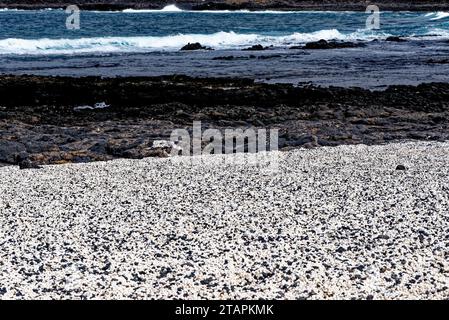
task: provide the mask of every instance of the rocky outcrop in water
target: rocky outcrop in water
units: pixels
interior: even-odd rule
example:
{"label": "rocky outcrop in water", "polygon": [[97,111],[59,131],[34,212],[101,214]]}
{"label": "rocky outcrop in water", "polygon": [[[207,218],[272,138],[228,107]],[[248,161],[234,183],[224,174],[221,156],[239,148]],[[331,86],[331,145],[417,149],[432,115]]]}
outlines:
{"label": "rocky outcrop in water", "polygon": [[405,42],[408,41],[400,37],[396,36],[390,36],[386,38],[385,41],[390,42]]}
{"label": "rocky outcrop in water", "polygon": [[321,49],[319,50],[326,49],[333,49],[354,48],[367,46],[363,43],[352,42],[332,41],[327,41],[323,39],[321,39],[321,40],[313,42],[306,43],[305,46],[293,46],[289,48],[292,49]]}
{"label": "rocky outcrop in water", "polygon": [[212,50],[211,48],[207,47],[204,46],[197,42],[195,43],[189,43],[184,46],[179,50],[183,51],[187,51],[202,50]]}

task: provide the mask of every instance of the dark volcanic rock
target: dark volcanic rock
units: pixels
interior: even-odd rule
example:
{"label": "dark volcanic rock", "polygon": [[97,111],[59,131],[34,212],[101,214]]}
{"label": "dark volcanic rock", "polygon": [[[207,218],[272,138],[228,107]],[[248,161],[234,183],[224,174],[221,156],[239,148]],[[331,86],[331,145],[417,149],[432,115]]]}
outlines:
{"label": "dark volcanic rock", "polygon": [[0,162],[12,163],[16,163],[18,157],[21,153],[26,151],[25,147],[22,143],[14,141],[3,140],[3,137],[0,141]]}
{"label": "dark volcanic rock", "polygon": [[391,37],[387,37],[385,40],[385,41],[392,42],[404,42],[408,41],[404,39],[397,36],[389,36]]}
{"label": "dark volcanic rock", "polygon": [[425,61],[429,64],[449,64],[449,59],[442,59],[438,60],[430,59],[427,61]]}
{"label": "dark volcanic rock", "polygon": [[[318,41],[306,43],[306,45],[301,49],[333,49],[350,48],[363,47],[364,45],[363,43],[343,42],[331,41],[327,41],[322,39]],[[296,46],[292,46],[294,47],[290,47],[290,49],[295,49],[299,48]]]}
{"label": "dark volcanic rock", "polygon": [[241,50],[243,51],[260,51],[268,49],[268,48],[263,46],[259,44],[255,45],[254,45],[248,48],[245,48]]}
{"label": "dark volcanic rock", "polygon": [[227,61],[234,60],[237,58],[234,56],[218,56],[220,57],[215,57],[211,60],[225,60]]}
{"label": "dark volcanic rock", "polygon": [[212,60],[221,60],[225,61],[238,60],[245,60],[254,59],[257,57],[254,55],[250,55],[248,56],[220,56],[212,58]]}
{"label": "dark volcanic rock", "polygon": [[39,169],[42,167],[37,164],[37,163],[31,161],[31,160],[25,159],[27,160],[23,160],[18,163],[20,169]]}
{"label": "dark volcanic rock", "polygon": [[180,50],[183,51],[203,50],[212,50],[212,49],[201,45],[201,44],[197,42],[198,43],[189,43],[181,48]]}
{"label": "dark volcanic rock", "polygon": [[[449,83],[432,83],[415,86],[392,86],[383,91],[373,91],[357,88],[324,88],[311,86],[299,87],[288,84],[275,84],[257,83],[252,80],[237,78],[195,78],[179,76],[106,78],[96,77],[75,78],[65,77],[16,76],[0,76],[0,163],[19,164],[24,167],[36,164],[99,161],[123,157],[127,158],[160,157],[167,156],[171,150],[171,144],[165,143],[174,129],[192,129],[192,121],[201,120],[205,128],[216,128],[223,132],[226,128],[278,128],[280,148],[310,147],[360,143],[373,144],[412,139],[429,140],[449,140]],[[79,112],[74,111],[76,106],[91,105],[103,101],[110,107]]]}

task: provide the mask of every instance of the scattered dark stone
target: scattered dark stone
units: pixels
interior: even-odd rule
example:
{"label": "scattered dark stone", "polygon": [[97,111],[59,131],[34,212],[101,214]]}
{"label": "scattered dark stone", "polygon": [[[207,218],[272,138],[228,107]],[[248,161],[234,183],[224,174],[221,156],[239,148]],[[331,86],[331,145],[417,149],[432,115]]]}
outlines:
{"label": "scattered dark stone", "polygon": [[341,254],[342,253],[346,251],[347,250],[342,247],[338,247],[336,250],[336,252]]}
{"label": "scattered dark stone", "polygon": [[374,298],[374,296],[372,295],[368,295],[366,298],[366,300],[373,300]]}
{"label": "scattered dark stone", "polygon": [[392,42],[404,42],[408,41],[404,39],[397,36],[389,36],[391,37],[387,37],[385,40],[385,41]]}
{"label": "scattered dark stone", "polygon": [[262,51],[268,49],[268,47],[265,47],[259,44],[255,45],[254,45],[248,48],[242,49],[242,51]]}
{"label": "scattered dark stone", "polygon": [[196,42],[198,43],[189,43],[181,48],[180,50],[183,51],[203,50],[212,50],[211,48],[203,46],[200,43]]}
{"label": "scattered dark stone", "polygon": [[172,269],[170,268],[162,268],[159,275],[159,278],[163,278],[167,277],[168,274],[172,272]]}
{"label": "scattered dark stone", "polygon": [[360,265],[354,268],[354,269],[359,271],[362,272],[365,268],[365,266],[364,265]]}
{"label": "scattered dark stone", "polygon": [[207,278],[202,280],[200,280],[200,284],[203,285],[209,285],[215,280],[211,277]]}
{"label": "scattered dark stone", "polygon": [[102,268],[103,271],[106,271],[110,269],[111,265],[110,261],[109,263],[108,261]]}
{"label": "scattered dark stone", "polygon": [[396,170],[403,171],[408,169],[403,165],[397,165]]}

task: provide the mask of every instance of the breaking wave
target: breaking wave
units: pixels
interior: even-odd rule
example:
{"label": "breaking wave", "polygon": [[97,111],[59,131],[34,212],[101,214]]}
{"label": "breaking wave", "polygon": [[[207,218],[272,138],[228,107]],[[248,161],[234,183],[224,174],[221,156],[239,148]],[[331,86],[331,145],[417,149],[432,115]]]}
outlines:
{"label": "breaking wave", "polygon": [[175,5],[168,5],[163,8],[164,9],[156,10],[138,9],[125,9],[121,12],[128,13],[142,13],[161,12],[182,12],[183,10],[179,8]]}
{"label": "breaking wave", "polygon": [[[215,49],[237,49],[255,44],[270,45],[281,47],[312,41],[323,39],[329,40],[333,39],[338,40],[355,40],[359,38],[369,39],[370,36],[362,32],[345,35],[334,29],[307,33],[295,33],[283,36],[273,36],[254,34],[240,34],[233,32],[219,32],[211,34],[182,34],[166,36],[126,37],[101,37],[70,39],[51,39],[47,38],[37,39],[23,39],[11,38],[0,40],[0,54],[68,54],[102,52],[135,52],[158,51],[176,51],[186,44],[198,42],[205,46],[211,47]],[[370,38],[375,38],[374,33]]]}
{"label": "breaking wave", "polygon": [[430,18],[430,20],[438,20],[443,19],[449,17],[449,12],[433,12],[425,15],[425,16]]}
{"label": "breaking wave", "polygon": [[[113,37],[97,37],[69,39],[52,39],[48,38],[36,39],[28,39],[10,38],[0,40],[0,54],[44,55],[51,54],[69,54],[121,52],[177,51],[186,44],[198,42],[205,46],[215,49],[239,49],[258,44],[283,48],[321,39],[330,40],[355,41],[370,41],[376,39],[386,39],[390,34],[363,29],[347,34],[342,33],[336,29],[329,29],[306,33],[295,33],[279,36],[255,34],[241,34],[233,32],[219,32],[211,34],[181,34],[165,36]],[[433,29],[419,38],[449,38],[449,31],[442,29]],[[415,35],[408,38],[418,37]]]}

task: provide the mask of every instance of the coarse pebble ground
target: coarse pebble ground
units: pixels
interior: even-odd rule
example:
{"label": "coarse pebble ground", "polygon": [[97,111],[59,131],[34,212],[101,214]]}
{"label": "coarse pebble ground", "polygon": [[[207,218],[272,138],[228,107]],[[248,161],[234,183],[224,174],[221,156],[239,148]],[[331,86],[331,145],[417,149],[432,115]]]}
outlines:
{"label": "coarse pebble ground", "polygon": [[[246,155],[158,158],[47,166],[42,169],[21,170],[13,166],[0,167],[0,297],[4,299],[82,298],[87,299],[123,298],[142,299],[202,298],[269,299],[445,299],[449,298],[449,142],[404,142],[385,145],[369,146],[362,145],[330,147],[253,155]],[[406,170],[395,170],[402,164]],[[256,157],[258,162],[247,163]]]}

